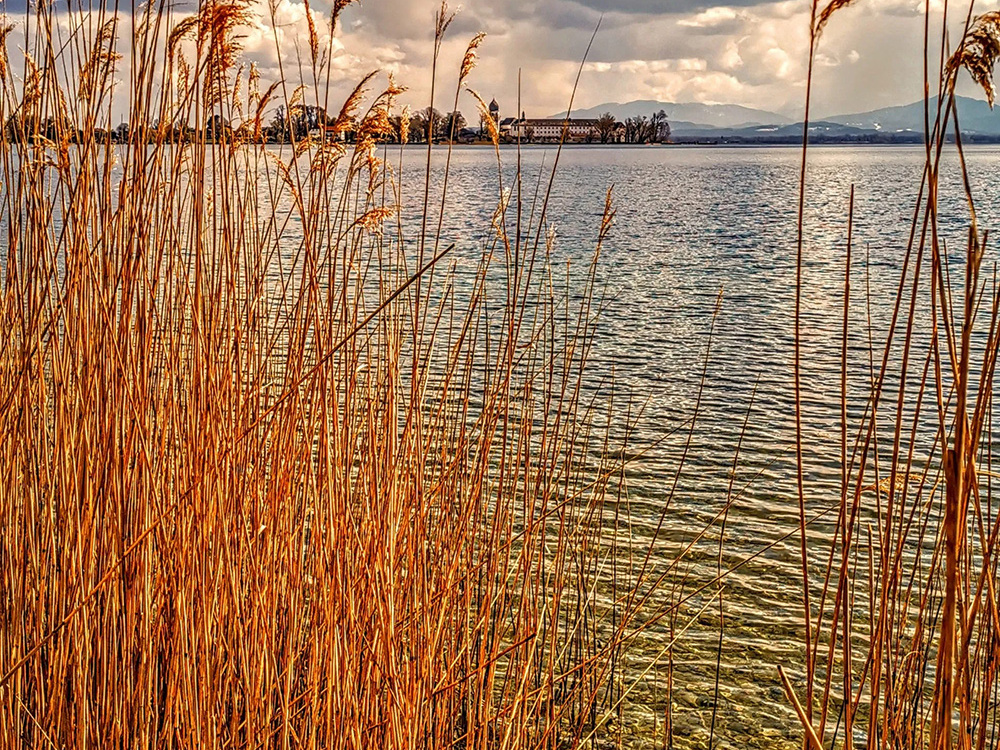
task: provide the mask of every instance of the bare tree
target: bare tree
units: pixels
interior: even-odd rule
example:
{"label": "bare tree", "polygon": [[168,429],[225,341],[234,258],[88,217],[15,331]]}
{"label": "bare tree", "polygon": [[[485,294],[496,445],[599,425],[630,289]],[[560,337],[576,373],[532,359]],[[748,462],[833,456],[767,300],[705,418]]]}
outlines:
{"label": "bare tree", "polygon": [[650,142],[657,143],[668,141],[670,136],[671,130],[665,111],[661,109],[650,117]]}
{"label": "bare tree", "polygon": [[443,124],[444,133],[450,140],[454,140],[458,134],[466,125],[466,120],[460,111],[455,111],[449,113],[444,119],[444,126]]}
{"label": "bare tree", "polygon": [[625,119],[625,139],[627,143],[634,143],[638,144],[645,143],[649,140],[650,132],[650,124],[647,116],[636,116]]}
{"label": "bare tree", "polygon": [[411,136],[417,136],[413,139],[424,141],[428,139],[435,140],[448,136],[445,115],[435,109],[428,107],[417,112],[411,120]]}
{"label": "bare tree", "polygon": [[617,125],[616,119],[612,113],[606,112],[599,117],[596,125],[596,129],[601,143],[608,143],[613,136]]}

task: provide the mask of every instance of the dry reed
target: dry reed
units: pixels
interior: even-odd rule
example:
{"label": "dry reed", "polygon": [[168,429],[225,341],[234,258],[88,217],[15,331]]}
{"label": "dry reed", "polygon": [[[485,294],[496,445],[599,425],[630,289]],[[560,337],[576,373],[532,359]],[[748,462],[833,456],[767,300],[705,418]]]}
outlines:
{"label": "dry reed", "polygon": [[[996,748],[1000,716],[995,698],[1000,657],[1000,627],[996,591],[998,524],[990,479],[993,381],[1000,341],[997,324],[1000,306],[995,280],[984,272],[987,238],[976,222],[975,201],[965,162],[955,94],[956,76],[965,67],[993,103],[992,71],[998,48],[996,13],[973,19],[970,7],[960,44],[948,59],[941,52],[935,111],[928,72],[926,159],[889,329],[878,364],[873,364],[869,408],[860,424],[848,424],[847,343],[850,328],[852,188],[845,276],[841,391],[842,481],[838,523],[831,540],[805,542],[805,500],[800,482],[801,548],[805,613],[804,702],[783,670],[780,677],[802,726],[804,745],[815,748]],[[953,139],[958,155],[969,222],[966,250],[959,265],[948,258],[938,225],[941,157]],[[834,0],[822,10],[813,2],[811,61],[824,26],[847,2]],[[929,453],[915,454],[915,439],[928,410],[938,431]],[[799,289],[803,252],[802,232],[809,120],[804,131],[799,220]],[[891,448],[878,455],[877,420],[891,428]],[[927,6],[924,55],[930,71],[931,7]],[[826,559],[820,584],[809,579],[810,561]],[[915,334],[917,318],[928,314],[931,332],[925,339]],[[886,382],[898,383],[895,403],[883,403]],[[947,7],[940,21],[943,51],[949,25]],[[924,363],[914,383],[909,362]],[[847,437],[852,431],[858,437],[851,447]],[[952,269],[965,275],[956,283]],[[804,472],[799,450],[799,476]]]}
{"label": "dry reed", "polygon": [[[65,14],[42,2],[30,13],[20,82],[10,74],[5,46],[0,80],[3,263],[0,358],[0,745],[7,747],[568,747],[606,736],[630,689],[619,664],[629,642],[676,605],[654,594],[660,581],[640,575],[634,592],[607,583],[633,575],[618,534],[629,522],[608,500],[623,493],[625,445],[612,446],[610,407],[584,397],[598,304],[592,267],[581,289],[559,291],[548,264],[547,198],[532,209],[533,222],[511,234],[503,188],[494,231],[482,247],[454,249],[432,233],[429,150],[420,233],[405,232],[400,210],[404,189],[379,148],[401,89],[393,83],[371,100],[366,76],[318,135],[292,131],[286,147],[261,144],[263,119],[280,103],[290,120],[329,106],[329,60],[311,10],[307,16],[310,69],[296,85],[282,78],[261,93],[259,72],[241,67],[240,32],[252,18],[245,3],[211,0],[181,20],[154,3],[122,17],[105,10]],[[447,260],[459,251],[479,264],[461,294]],[[434,37],[434,66],[452,16],[442,4]],[[603,221],[595,230],[595,262],[614,215],[609,193]],[[481,35],[467,47],[458,85],[471,73]],[[122,105],[129,128],[113,127]],[[330,34],[347,2],[335,4]]]}

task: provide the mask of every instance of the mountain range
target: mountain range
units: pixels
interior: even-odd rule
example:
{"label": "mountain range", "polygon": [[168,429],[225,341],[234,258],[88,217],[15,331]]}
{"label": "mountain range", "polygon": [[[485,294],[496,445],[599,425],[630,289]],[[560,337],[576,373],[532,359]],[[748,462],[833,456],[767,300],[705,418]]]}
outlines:
{"label": "mountain range", "polygon": [[[776,113],[737,105],[689,103],[669,103],[652,100],[636,100],[625,103],[608,103],[587,109],[574,111],[573,116],[581,118],[596,118],[607,112],[613,113],[620,122],[631,117],[644,115],[648,116],[662,109],[666,112],[669,122],[683,122],[698,127],[733,128],[755,125],[790,124],[792,120]],[[564,112],[552,116],[557,118],[565,116]]]}
{"label": "mountain range", "polygon": [[[771,139],[801,138],[802,124],[777,113],[734,105],[690,103],[672,103],[649,100],[638,100],[625,103],[607,103],[572,113],[574,117],[596,117],[610,111],[619,121],[639,115],[649,115],[662,109],[666,112],[675,140],[728,138]],[[829,116],[810,124],[810,131],[817,137],[835,139],[919,139],[924,131],[924,101],[851,114]],[[992,111],[986,101],[967,97],[957,97],[959,124],[962,132],[978,136],[1000,137],[1000,108]],[[930,100],[932,122],[937,104],[936,97]]]}
{"label": "mountain range", "polygon": [[[924,119],[925,106],[922,100],[911,104],[887,108],[849,115],[843,115],[825,118],[826,121],[858,128],[892,131],[914,130],[922,133],[924,129]],[[986,101],[967,97],[957,97],[960,129],[964,132],[969,132],[995,135],[1000,133],[1000,110],[991,110]],[[937,97],[930,99],[930,120],[933,122],[937,105]]]}

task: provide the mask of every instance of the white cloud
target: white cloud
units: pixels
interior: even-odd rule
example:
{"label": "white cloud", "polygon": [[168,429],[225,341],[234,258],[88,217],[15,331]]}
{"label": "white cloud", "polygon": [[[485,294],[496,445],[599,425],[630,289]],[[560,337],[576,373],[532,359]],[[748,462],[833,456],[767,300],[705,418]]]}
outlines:
{"label": "white cloud", "polygon": [[[539,116],[564,110],[600,8],[607,11],[580,81],[575,105],[586,108],[611,101],[646,99],[732,103],[795,114],[801,110],[808,50],[808,4],[798,0],[767,2],[739,0],[717,5],[697,0],[618,0],[611,8],[606,0],[467,0],[441,47],[436,105],[443,110],[452,107],[458,68],[467,42],[481,28],[489,33],[468,84],[489,99],[496,97],[506,112],[514,111],[520,70],[522,109]],[[819,115],[862,110],[913,101],[922,95],[923,0],[861,0],[834,16],[820,42],[815,73],[815,110]],[[433,19],[438,0],[381,0],[347,8],[333,36],[328,21],[331,0],[310,0],[314,24],[329,67],[330,102],[340,102],[363,76],[376,68],[409,88],[404,100],[416,108],[429,101]],[[277,0],[275,5],[256,0],[258,19],[242,32],[246,60],[256,62],[267,84],[283,74],[293,88],[301,75],[312,91],[306,7],[302,0]],[[470,114],[474,104],[463,94],[459,105]],[[118,78],[128,80],[124,67]]]}
{"label": "white cloud", "polygon": [[737,11],[729,7],[723,6],[718,6],[703,11],[689,18],[683,18],[677,22],[679,26],[690,28],[713,28],[730,24],[741,17]]}

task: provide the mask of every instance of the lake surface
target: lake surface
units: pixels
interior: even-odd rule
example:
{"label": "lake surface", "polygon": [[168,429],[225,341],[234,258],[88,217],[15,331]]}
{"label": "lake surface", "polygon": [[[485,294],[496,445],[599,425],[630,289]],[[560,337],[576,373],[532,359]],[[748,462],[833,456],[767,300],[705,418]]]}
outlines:
{"label": "lake surface", "polygon": [[[631,442],[629,493],[637,548],[662,548],[664,563],[708,525],[724,506],[742,423],[753,400],[733,484],[738,495],[726,523],[723,567],[731,567],[798,528],[792,375],[796,221],[800,148],[597,147],[563,149],[548,214],[556,235],[554,263],[585,268],[592,255],[607,188],[613,185],[618,220],[605,245],[597,275],[607,298],[592,363],[594,380],[610,379],[644,408]],[[878,365],[892,309],[923,167],[923,147],[836,147],[810,148],[803,303],[803,390],[807,503],[810,515],[838,502],[840,489],[840,350],[849,194],[855,186],[849,393],[851,442],[865,411],[872,357]],[[802,588],[797,535],[791,536],[727,578],[719,708],[715,732],[716,747],[793,747],[798,725],[777,680],[778,663],[800,681],[803,661]],[[673,723],[679,746],[707,747],[711,722],[720,616],[713,588],[689,600],[678,617],[676,629],[692,623],[673,651]],[[498,199],[496,158],[491,148],[455,149],[441,242],[456,242],[456,265],[475,266]],[[665,661],[637,683],[631,695],[624,741],[635,747],[654,747],[653,726],[662,728],[667,705]],[[968,221],[954,152],[942,162],[941,233],[948,243],[953,278],[960,279]],[[966,151],[982,229],[995,228],[1000,214],[1000,147],[970,147]],[[683,568],[688,577],[680,593],[691,593],[715,576],[719,541],[718,526],[698,541]],[[707,377],[691,449],[663,529],[653,538],[687,433],[676,429],[693,415],[707,354]],[[520,151],[527,199],[540,179],[542,192],[557,150],[531,146]],[[929,293],[921,296],[910,377],[919,377],[924,365]],[[402,155],[403,182],[422,182],[426,150],[408,147]],[[639,675],[668,634],[661,628],[633,654],[632,672]],[[929,409],[915,444],[917,465],[929,454],[935,427]],[[889,440],[895,393],[890,377],[880,431]],[[513,185],[516,149],[502,149],[504,185]],[[705,348],[719,292],[723,297],[710,353]],[[819,543],[811,577],[821,579],[826,545]],[[828,541],[834,518],[815,524],[810,533]],[[435,151],[433,177],[440,182],[445,151]],[[403,209],[410,222],[420,213],[416,195]],[[880,469],[886,477],[891,463],[883,454]]]}
{"label": "lake surface", "polygon": [[[663,570],[691,542],[694,546],[655,606],[688,597],[671,627],[682,632],[670,663],[657,657],[671,636],[667,622],[657,624],[628,655],[623,742],[629,748],[661,747],[664,717],[671,710],[676,747],[707,747],[711,732],[720,623],[716,587],[698,590],[717,576],[720,525],[713,523],[731,496],[735,498],[726,522],[722,561],[725,570],[759,554],[726,579],[715,747],[799,747],[798,723],[779,685],[776,666],[783,665],[801,691],[804,647],[794,443],[793,338],[796,222],[800,149],[791,147],[587,147],[564,148],[552,190],[548,229],[554,230],[553,268],[567,269],[570,285],[580,283],[592,258],[608,188],[612,186],[617,219],[598,260],[598,285],[604,305],[589,371],[597,394],[613,380],[618,397],[631,395],[635,425],[629,444],[627,473],[632,542],[638,552],[654,548],[653,571]],[[837,504],[840,494],[840,352],[849,196],[855,187],[848,410],[851,442],[863,420],[871,381],[871,364],[879,362],[893,306],[923,167],[922,147],[811,147],[809,153],[803,300],[803,393],[807,512],[811,516]],[[454,149],[440,243],[457,246],[449,258],[458,279],[476,273],[499,197],[497,160],[492,148]],[[952,279],[961,279],[968,221],[955,154],[949,151],[942,164],[941,233],[948,243]],[[984,146],[966,150],[981,229],[996,229],[1000,216],[1000,147]],[[389,147],[387,154],[404,185],[403,219],[410,239],[419,228],[426,149]],[[527,147],[520,153],[526,202],[545,188],[557,151],[552,147]],[[835,516],[828,516],[809,528],[814,547],[810,580],[821,582]],[[928,294],[921,294],[909,377],[919,378],[926,358]],[[879,417],[883,478],[892,466],[887,457],[896,393],[890,376]],[[936,425],[928,409],[914,439],[917,466],[930,454]],[[447,151],[435,148],[432,167],[432,228],[437,224],[437,200]],[[505,188],[514,185],[518,151],[504,147],[500,172]],[[698,417],[682,473],[676,474],[696,404]],[[677,488],[661,529],[656,526],[676,478]],[[721,291],[710,352],[706,347]],[[668,705],[668,668],[672,668],[672,702]],[[703,367],[707,376],[699,405],[699,383]],[[859,634],[866,613],[857,612]],[[744,419],[748,426],[737,455]]]}

